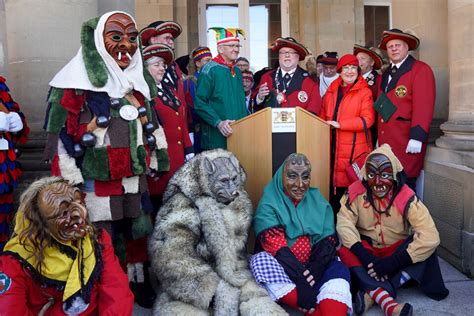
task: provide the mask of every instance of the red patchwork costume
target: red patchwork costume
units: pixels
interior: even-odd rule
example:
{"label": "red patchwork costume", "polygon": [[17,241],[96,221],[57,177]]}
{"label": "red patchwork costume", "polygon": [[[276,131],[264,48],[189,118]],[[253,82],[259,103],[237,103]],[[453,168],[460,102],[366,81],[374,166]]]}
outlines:
{"label": "red patchwork costume", "polygon": [[[48,133],[48,143],[49,157],[52,161],[52,174],[63,177],[72,183],[82,185],[91,221],[113,233],[114,243],[122,243],[123,239],[132,240],[145,236],[152,229],[148,220],[148,227],[143,225],[146,221],[134,221],[143,217],[141,210],[149,211],[151,203],[147,197],[146,173],[151,170],[159,172],[168,170],[169,166],[163,127],[159,126],[157,115],[153,108],[156,87],[148,73],[144,72],[142,56],[138,48],[138,32],[131,16],[122,12],[110,12],[86,22],[82,26],[82,46],[78,53],[53,79],[50,84],[52,88],[49,97],[49,106],[46,118],[46,129]],[[122,247],[117,247],[117,252],[121,260],[136,262],[135,258],[126,258]],[[117,31],[124,24],[126,27],[124,33]],[[116,42],[113,37],[121,38],[121,42]]]}

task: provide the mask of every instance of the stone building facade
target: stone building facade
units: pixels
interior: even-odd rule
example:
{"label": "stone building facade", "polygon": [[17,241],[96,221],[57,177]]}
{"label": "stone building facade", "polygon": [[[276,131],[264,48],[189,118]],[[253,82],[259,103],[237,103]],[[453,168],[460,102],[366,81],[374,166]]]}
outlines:
{"label": "stone building facade", "polygon": [[[474,276],[474,40],[474,0],[282,0],[282,36],[291,35],[306,45],[312,52],[337,51],[341,54],[351,52],[354,43],[364,45],[364,5],[371,3],[384,3],[390,6],[391,26],[414,31],[422,41],[420,47],[413,55],[428,63],[435,73],[437,89],[436,105],[431,135],[432,143],[429,147],[425,165],[424,199],[436,221],[442,239],[440,255],[468,275]],[[122,10],[134,15],[140,29],[155,20],[176,20],[183,26],[183,32],[176,42],[177,56],[184,55],[199,44],[199,14],[202,7],[202,0],[0,0],[0,74],[6,77],[14,97],[20,104],[37,136],[32,146],[40,147],[48,83],[54,75],[78,50],[80,39],[80,28],[83,21],[110,10]],[[250,0],[240,0],[238,4],[249,5]]]}

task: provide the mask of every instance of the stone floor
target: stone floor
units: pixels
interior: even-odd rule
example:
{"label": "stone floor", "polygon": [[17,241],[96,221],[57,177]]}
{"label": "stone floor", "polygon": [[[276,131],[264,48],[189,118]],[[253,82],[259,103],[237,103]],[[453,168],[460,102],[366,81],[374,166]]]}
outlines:
{"label": "stone floor", "polygon": [[[461,273],[445,261],[440,259],[441,268],[447,288],[450,290],[450,294],[445,300],[438,302],[425,297],[415,288],[404,289],[399,293],[398,302],[410,302],[414,307],[414,315],[421,316],[452,315],[460,316],[465,315],[474,315],[474,280],[472,280]],[[135,304],[133,316],[148,316],[152,314],[150,309],[145,309]],[[366,315],[369,316],[383,316],[381,309],[374,305]],[[302,315],[299,313],[289,313],[292,315]]]}

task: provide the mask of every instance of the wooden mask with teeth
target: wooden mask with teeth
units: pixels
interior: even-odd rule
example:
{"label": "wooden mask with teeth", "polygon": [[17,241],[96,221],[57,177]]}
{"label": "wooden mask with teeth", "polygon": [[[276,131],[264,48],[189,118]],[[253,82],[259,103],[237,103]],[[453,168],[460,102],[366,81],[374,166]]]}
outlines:
{"label": "wooden mask with teeth", "polygon": [[39,211],[47,226],[52,236],[57,240],[61,242],[66,242],[72,240],[77,240],[82,238],[88,233],[89,229],[87,221],[87,210],[83,201],[81,191],[65,182],[59,182],[49,185],[40,191],[37,200]]}
{"label": "wooden mask with teeth", "polygon": [[138,47],[138,31],[134,22],[129,16],[121,13],[115,13],[108,18],[105,24],[103,35],[105,47],[107,51],[115,60],[121,69],[124,69],[128,67],[134,54]]}

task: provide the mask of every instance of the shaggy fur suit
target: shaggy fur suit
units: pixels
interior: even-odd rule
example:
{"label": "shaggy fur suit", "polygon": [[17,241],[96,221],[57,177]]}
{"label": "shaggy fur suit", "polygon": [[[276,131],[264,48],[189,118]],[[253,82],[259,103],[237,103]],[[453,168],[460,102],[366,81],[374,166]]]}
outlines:
{"label": "shaggy fur suit", "polygon": [[149,250],[153,270],[160,282],[160,291],[154,307],[153,315],[286,315],[283,309],[271,300],[264,289],[256,284],[248,268],[246,249],[247,236],[252,219],[253,211],[250,199],[243,187],[246,177],[245,172],[234,155],[221,149],[201,153],[187,163],[172,177],[164,194],[162,206],[157,215],[154,231],[150,239]]}

